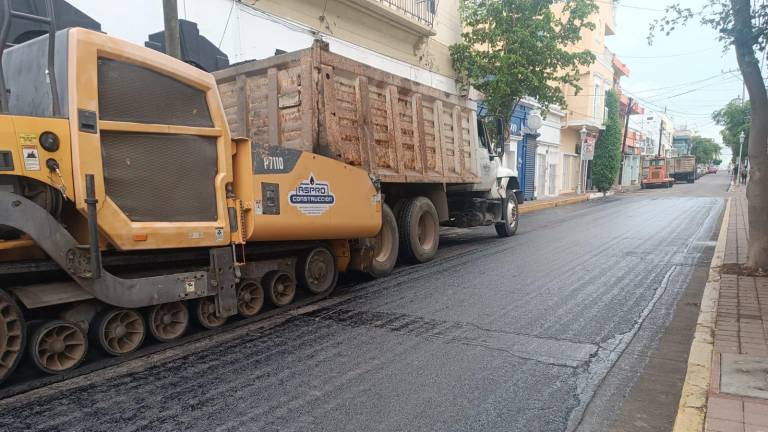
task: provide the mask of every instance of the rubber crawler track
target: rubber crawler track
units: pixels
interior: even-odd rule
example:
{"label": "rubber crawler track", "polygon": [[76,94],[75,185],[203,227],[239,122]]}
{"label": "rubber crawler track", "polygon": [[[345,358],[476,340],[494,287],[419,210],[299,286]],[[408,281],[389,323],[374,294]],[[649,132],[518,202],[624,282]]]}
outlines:
{"label": "rubber crawler track", "polygon": [[[58,375],[46,375],[41,372],[37,373],[32,377],[10,377],[0,389],[0,399],[4,399],[76,377],[84,375],[132,360],[179,346],[205,338],[230,331],[239,327],[271,318],[276,316],[314,303],[329,297],[338,286],[328,292],[311,296],[305,295],[289,305],[279,308],[271,308],[253,317],[245,318],[238,316],[233,320],[216,329],[207,330],[197,326],[191,327],[197,331],[170,342],[162,343],[154,343],[146,345],[134,352],[123,356],[115,357],[101,356],[95,359],[87,357],[84,363],[75,369]],[[23,364],[16,370],[17,375],[21,370]],[[92,348],[91,353],[96,349]]]}

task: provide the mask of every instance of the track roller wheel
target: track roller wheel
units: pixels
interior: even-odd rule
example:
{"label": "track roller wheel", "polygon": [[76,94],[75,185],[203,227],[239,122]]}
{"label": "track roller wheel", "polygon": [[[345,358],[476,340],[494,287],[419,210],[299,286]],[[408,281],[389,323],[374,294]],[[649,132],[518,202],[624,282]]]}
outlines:
{"label": "track roller wheel", "polygon": [[35,364],[42,371],[51,374],[58,374],[76,368],[84,359],[88,350],[88,339],[82,328],[72,321],[58,320],[52,320],[40,325],[33,333],[30,342],[29,353]]}
{"label": "track roller wheel", "polygon": [[166,342],[174,340],[182,336],[186,331],[189,325],[189,313],[186,304],[182,302],[172,302],[153,306],[149,310],[147,320],[150,332],[155,339],[162,342]]}
{"label": "track roller wheel", "polygon": [[212,329],[220,327],[226,322],[227,318],[218,315],[216,309],[215,299],[212,295],[208,297],[204,297],[197,299],[193,302],[193,311],[196,321],[203,327],[207,329]]}
{"label": "track roller wheel", "polygon": [[293,301],[296,291],[296,285],[295,281],[288,273],[281,271],[271,271],[264,276],[262,284],[270,301],[276,306],[280,307],[288,305]]}
{"label": "track roller wheel", "polygon": [[237,291],[238,299],[238,310],[239,314],[245,317],[252,317],[258,314],[262,309],[264,302],[264,292],[261,285],[255,281],[246,281],[239,286]]}
{"label": "track roller wheel", "polygon": [[12,297],[0,288],[0,384],[11,375],[17,366],[23,354],[26,342],[26,324],[20,309]]}
{"label": "track roller wheel", "polygon": [[417,197],[404,202],[397,215],[400,240],[399,251],[400,258],[406,262],[415,264],[428,262],[433,259],[437,251],[439,243],[439,217],[433,204],[427,197]]}
{"label": "track roller wheel", "polygon": [[138,349],[146,338],[146,327],[145,322],[142,316],[138,311],[130,309],[118,309],[116,308],[107,310],[98,316],[91,328],[90,332],[92,340],[106,353],[113,356],[121,356],[132,352]]}
{"label": "track roller wheel", "polygon": [[296,272],[299,286],[306,290],[312,294],[318,294],[331,291],[335,286],[338,280],[339,275],[335,257],[330,249],[324,245],[313,249],[303,254],[298,261],[296,265]]}

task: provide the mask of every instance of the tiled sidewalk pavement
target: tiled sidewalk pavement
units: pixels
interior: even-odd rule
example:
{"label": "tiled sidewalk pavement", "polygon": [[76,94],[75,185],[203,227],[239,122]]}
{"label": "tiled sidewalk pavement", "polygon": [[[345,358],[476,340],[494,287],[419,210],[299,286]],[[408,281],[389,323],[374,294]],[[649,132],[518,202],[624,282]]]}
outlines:
{"label": "tiled sidewalk pavement", "polygon": [[[714,335],[714,354],[706,417],[706,431],[719,432],[768,432],[768,277],[750,277],[722,274],[721,278]],[[724,260],[724,264],[743,263],[746,259],[747,229],[747,215],[744,188],[736,189],[732,200]]]}

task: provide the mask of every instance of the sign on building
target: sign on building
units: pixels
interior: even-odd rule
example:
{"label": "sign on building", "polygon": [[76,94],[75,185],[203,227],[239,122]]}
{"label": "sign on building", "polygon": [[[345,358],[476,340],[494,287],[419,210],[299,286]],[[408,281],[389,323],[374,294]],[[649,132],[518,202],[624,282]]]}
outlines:
{"label": "sign on building", "polygon": [[582,147],[581,152],[581,159],[589,161],[589,160],[593,160],[594,155],[595,141],[596,141],[594,137],[587,137]]}

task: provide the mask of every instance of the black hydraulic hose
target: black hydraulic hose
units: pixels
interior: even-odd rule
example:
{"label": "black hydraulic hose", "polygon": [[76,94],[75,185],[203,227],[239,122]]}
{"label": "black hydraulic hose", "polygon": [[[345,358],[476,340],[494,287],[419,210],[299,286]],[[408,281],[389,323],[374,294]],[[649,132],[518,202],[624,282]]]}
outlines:
{"label": "black hydraulic hose", "polygon": [[85,201],[87,205],[87,214],[89,238],[91,275],[93,279],[99,279],[101,276],[101,267],[102,267],[99,243],[99,238],[97,222],[97,206],[98,201],[95,195],[95,184],[94,175],[90,174],[85,174],[86,186],[86,196]]}

